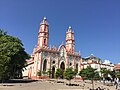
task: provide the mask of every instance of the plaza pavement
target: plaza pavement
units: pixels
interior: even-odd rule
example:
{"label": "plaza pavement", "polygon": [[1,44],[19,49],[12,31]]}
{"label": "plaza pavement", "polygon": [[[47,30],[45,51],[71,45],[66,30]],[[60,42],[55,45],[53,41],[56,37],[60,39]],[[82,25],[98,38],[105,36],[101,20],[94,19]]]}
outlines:
{"label": "plaza pavement", "polygon": [[[90,81],[84,81],[86,82],[81,81],[77,81],[73,80],[71,82],[73,84],[79,84],[79,86],[69,86],[65,84],[68,83],[70,83],[66,80],[57,80],[59,81],[55,80],[38,80],[38,81],[27,83],[5,83],[2,85],[0,85],[0,90],[88,90],[92,87],[92,83],[91,85]],[[105,89],[103,90],[116,90],[115,87],[116,86],[111,86],[103,85],[103,83],[101,82],[94,82],[94,86],[95,88],[100,87]],[[109,83],[111,82],[106,82]],[[64,81],[65,83],[63,83]],[[60,83],[57,83],[58,82]]]}

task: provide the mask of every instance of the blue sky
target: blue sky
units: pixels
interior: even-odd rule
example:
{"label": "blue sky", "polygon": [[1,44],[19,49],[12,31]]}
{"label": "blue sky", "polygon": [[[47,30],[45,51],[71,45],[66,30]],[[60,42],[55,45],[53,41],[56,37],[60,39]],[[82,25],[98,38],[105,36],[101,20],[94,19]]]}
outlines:
{"label": "blue sky", "polygon": [[46,16],[48,20],[49,24],[49,31],[50,35],[49,38],[49,45],[55,45],[58,47],[63,41],[65,44],[65,35],[67,30],[69,26],[72,26],[73,30],[75,34],[75,47],[76,51],[80,51],[83,58],[91,54],[93,54],[98,57],[99,57],[104,60],[104,59],[108,59],[114,63],[119,63],[120,61],[120,0],[0,0],[0,28],[1,28],[8,32],[8,34],[13,35],[21,39],[24,45],[26,51],[30,54],[31,54],[34,47],[37,43],[37,36],[39,29],[39,25],[44,16]]}

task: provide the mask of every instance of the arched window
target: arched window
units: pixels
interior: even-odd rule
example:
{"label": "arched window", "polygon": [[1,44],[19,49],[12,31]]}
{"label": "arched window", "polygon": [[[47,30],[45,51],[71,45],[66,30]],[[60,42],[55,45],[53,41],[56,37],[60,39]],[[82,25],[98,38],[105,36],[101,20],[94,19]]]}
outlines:
{"label": "arched window", "polygon": [[46,39],[44,39],[44,44],[46,44]]}

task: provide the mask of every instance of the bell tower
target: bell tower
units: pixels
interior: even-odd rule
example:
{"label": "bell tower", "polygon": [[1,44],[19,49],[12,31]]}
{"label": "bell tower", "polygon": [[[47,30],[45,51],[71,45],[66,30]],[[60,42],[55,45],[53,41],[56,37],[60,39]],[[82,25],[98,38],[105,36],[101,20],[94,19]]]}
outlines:
{"label": "bell tower", "polygon": [[66,33],[66,50],[72,52],[74,52],[74,41],[75,43],[74,36],[74,31],[73,33],[72,28],[73,27],[69,26],[68,31]]}
{"label": "bell tower", "polygon": [[44,18],[40,24],[40,26],[38,34],[38,47],[48,47],[49,31],[48,28],[49,27],[46,17],[44,17]]}

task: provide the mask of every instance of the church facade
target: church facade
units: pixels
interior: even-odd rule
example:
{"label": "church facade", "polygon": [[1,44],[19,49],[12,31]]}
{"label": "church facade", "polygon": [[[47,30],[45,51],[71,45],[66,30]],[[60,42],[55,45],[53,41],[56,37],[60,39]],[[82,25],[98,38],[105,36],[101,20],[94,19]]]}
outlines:
{"label": "church facade", "polygon": [[23,75],[24,76],[28,76],[29,78],[36,79],[38,78],[38,73],[39,71],[44,72],[42,71],[47,72],[49,70],[51,70],[52,74],[52,78],[55,78],[55,73],[57,69],[57,68],[61,68],[63,72],[66,68],[68,68],[72,67],[75,71],[75,68],[79,72],[81,68],[80,69],[81,61],[81,57],[80,52],[75,52],[75,45],[74,32],[73,32],[71,27],[69,27],[66,33],[66,40],[65,38],[66,42],[64,46],[64,44],[62,44],[57,48],[56,46],[50,47],[48,45],[50,35],[49,34],[49,26],[46,18],[44,18],[40,24],[40,26],[38,34],[38,41],[37,45],[33,50],[33,54],[32,52],[31,59],[26,61],[28,62],[27,63],[26,70],[24,70]]}

